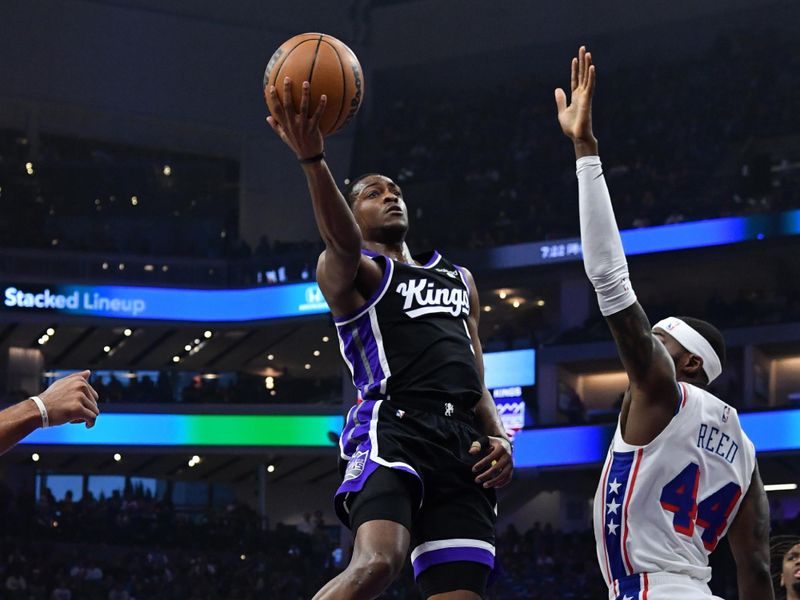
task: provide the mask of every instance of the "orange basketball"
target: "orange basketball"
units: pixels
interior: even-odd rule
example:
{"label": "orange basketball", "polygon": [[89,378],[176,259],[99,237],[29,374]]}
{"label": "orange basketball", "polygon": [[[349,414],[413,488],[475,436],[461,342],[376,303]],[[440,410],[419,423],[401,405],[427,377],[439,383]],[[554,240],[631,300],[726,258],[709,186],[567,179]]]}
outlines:
{"label": "orange basketball", "polygon": [[271,114],[278,120],[276,109],[268,94],[269,85],[274,85],[279,99],[283,102],[283,83],[286,76],[292,79],[292,98],[295,110],[299,110],[303,81],[310,81],[310,97],[309,114],[313,114],[323,93],[327,96],[327,105],[320,121],[320,129],[323,135],[329,135],[344,126],[357,112],[362,102],[364,85],[362,70],[357,57],[344,43],[331,36],[318,33],[305,33],[291,38],[279,47],[272,56],[266,68],[263,81],[265,98]]}

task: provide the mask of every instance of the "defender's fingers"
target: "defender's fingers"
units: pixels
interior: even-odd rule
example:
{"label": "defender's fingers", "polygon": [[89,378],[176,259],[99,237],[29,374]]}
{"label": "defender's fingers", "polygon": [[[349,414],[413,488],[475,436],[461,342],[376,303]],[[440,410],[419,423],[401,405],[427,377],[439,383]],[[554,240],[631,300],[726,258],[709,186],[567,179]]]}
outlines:
{"label": "defender's fingers", "polygon": [[573,58],[571,62],[571,91],[574,92],[578,85],[578,58]]}
{"label": "defender's fingers", "polygon": [[566,94],[562,88],[557,88],[555,91],[555,100],[557,107],[557,111],[560,115],[567,107],[567,103]]}
{"label": "defender's fingers", "polygon": [[594,92],[596,80],[596,67],[592,64],[589,69],[588,86],[587,84],[588,91],[590,96],[592,96]]}

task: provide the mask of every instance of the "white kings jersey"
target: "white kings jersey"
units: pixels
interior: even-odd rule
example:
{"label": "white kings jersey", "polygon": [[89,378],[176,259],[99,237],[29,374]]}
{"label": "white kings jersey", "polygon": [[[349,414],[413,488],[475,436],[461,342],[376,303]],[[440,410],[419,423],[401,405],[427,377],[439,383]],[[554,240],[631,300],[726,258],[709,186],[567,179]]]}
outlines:
{"label": "white kings jersey", "polygon": [[595,497],[593,518],[598,560],[612,598],[647,598],[648,579],[659,579],[658,574],[674,574],[688,576],[704,587],[711,577],[708,558],[732,522],[749,487],[755,463],[755,448],[741,427],[737,411],[713,395],[690,384],[680,383],[680,399],[675,416],[663,431],[647,446],[633,446],[623,441],[619,422],[609,451]]}

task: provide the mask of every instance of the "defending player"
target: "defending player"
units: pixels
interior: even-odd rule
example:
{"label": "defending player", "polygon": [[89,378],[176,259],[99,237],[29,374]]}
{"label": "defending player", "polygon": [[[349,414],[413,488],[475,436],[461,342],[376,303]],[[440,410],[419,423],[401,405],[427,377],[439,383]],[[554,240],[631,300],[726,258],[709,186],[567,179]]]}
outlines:
{"label": "defending player", "polygon": [[590,54],[582,47],[572,62],[570,105],[563,90],[556,90],[557,117],[564,133],[573,140],[577,162],[580,224],[585,270],[597,293],[600,308],[609,325],[630,382],[624,400],[618,426],[605,463],[595,499],[594,524],[598,558],[612,600],[710,599],[708,556],[727,531],[736,563],[740,599],[773,599],[769,568],[769,511],[752,444],[741,428],[736,410],[704,390],[724,367],[725,349],[721,334],[711,325],[696,319],[671,317],[651,326],[629,283],[627,265],[592,130],[591,105],[596,77]]}
{"label": "defending player", "polygon": [[[424,597],[440,600],[470,600],[483,597],[494,556],[495,488],[506,484],[512,475],[511,447],[483,379],[482,351],[478,336],[479,300],[472,274],[436,253],[412,257],[404,241],[409,224],[401,188],[387,176],[368,174],[353,181],[343,197],[324,161],[323,142],[317,123],[326,103],[324,95],[315,114],[308,116],[309,86],[304,82],[299,113],[289,102],[269,124],[299,159],[308,182],[317,225],[326,247],[317,264],[317,280],[335,318],[342,354],[364,401],[350,409],[340,440],[343,481],[336,494],[337,514],[355,533],[355,550],[348,568],[316,594],[315,599],[369,599],[377,597],[399,573],[410,547],[416,579]],[[291,82],[286,78],[283,98],[291,98]],[[276,104],[280,104],[273,86],[268,91]]]}

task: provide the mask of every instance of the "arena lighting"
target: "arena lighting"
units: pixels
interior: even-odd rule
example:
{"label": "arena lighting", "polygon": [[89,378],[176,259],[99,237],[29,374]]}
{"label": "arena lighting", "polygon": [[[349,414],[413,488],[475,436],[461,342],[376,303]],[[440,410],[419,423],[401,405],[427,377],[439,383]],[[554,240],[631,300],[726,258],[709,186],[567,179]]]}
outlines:
{"label": "arena lighting", "polygon": [[132,205],[134,206],[138,205],[138,197],[134,195],[135,196],[132,196],[130,200]]}
{"label": "arena lighting", "polygon": [[793,491],[797,489],[799,485],[792,483],[788,484],[765,484],[763,489],[767,492],[786,491]]}
{"label": "arena lighting", "polygon": [[334,448],[336,444],[329,439],[328,432],[342,430],[344,418],[340,415],[305,415],[201,414],[135,413],[103,413],[91,430],[81,427],[54,427],[36,430],[20,443],[34,447],[51,446],[95,446],[117,448],[132,447],[195,448],[201,446],[270,448],[277,447],[327,447]]}
{"label": "arena lighting", "polygon": [[113,456],[114,461],[116,462],[120,462],[122,459],[122,455],[119,453],[115,453]]}
{"label": "arena lighting", "polygon": [[320,351],[318,350],[314,350],[313,355],[313,356],[318,357],[320,356]]}
{"label": "arena lighting", "polygon": [[184,346],[184,350],[188,352],[189,351],[192,349],[192,345],[188,344]]}
{"label": "arena lighting", "polygon": [[52,337],[55,333],[55,329],[51,327],[46,330],[46,333],[47,335]]}
{"label": "arena lighting", "polygon": [[307,363],[304,365],[304,369],[309,370],[311,369],[311,365],[308,363]]}
{"label": "arena lighting", "polygon": [[271,361],[274,360],[274,356],[273,354],[269,354],[268,356],[267,354],[267,359]]}
{"label": "arena lighting", "polygon": [[109,345],[105,345],[103,349],[104,352],[109,353],[111,351],[111,347]]}
{"label": "arena lighting", "polygon": [[39,454],[34,452],[31,456],[32,461],[35,462],[39,462],[40,459],[40,455]]}
{"label": "arena lighting", "polygon": [[162,173],[166,176],[170,176],[172,173],[172,169],[170,165],[164,165],[162,169]]}
{"label": "arena lighting", "polygon": [[517,308],[519,307],[521,303],[519,299],[516,299],[512,301],[512,304],[513,308]]}
{"label": "arena lighting", "polygon": [[328,335],[322,337],[322,342],[325,343],[329,342],[330,339]]}
{"label": "arena lighting", "polygon": [[545,301],[542,299],[540,299],[536,301],[536,305],[539,307],[543,307],[545,305]]}
{"label": "arena lighting", "polygon": [[500,290],[498,293],[498,297],[501,299],[505,299],[507,297],[508,293],[506,290]]}
{"label": "arena lighting", "polygon": [[273,473],[275,470],[275,466],[271,464],[267,466],[267,472],[269,473]]}
{"label": "arena lighting", "polygon": [[145,272],[153,272],[154,270],[154,265],[150,264],[146,264],[143,268]]}
{"label": "arena lighting", "polygon": [[180,362],[181,359],[180,356],[175,355],[172,359],[173,362],[176,363]]}
{"label": "arena lighting", "polygon": [[207,339],[209,339],[211,338],[213,334],[210,330],[206,330],[204,333],[204,337]]}
{"label": "arena lighting", "polygon": [[492,307],[488,305],[486,305],[483,307],[483,311],[486,312],[490,312],[492,311]]}
{"label": "arena lighting", "polygon": [[132,334],[133,333],[131,329],[130,328],[126,328],[123,332],[123,335],[126,337],[130,337]]}

